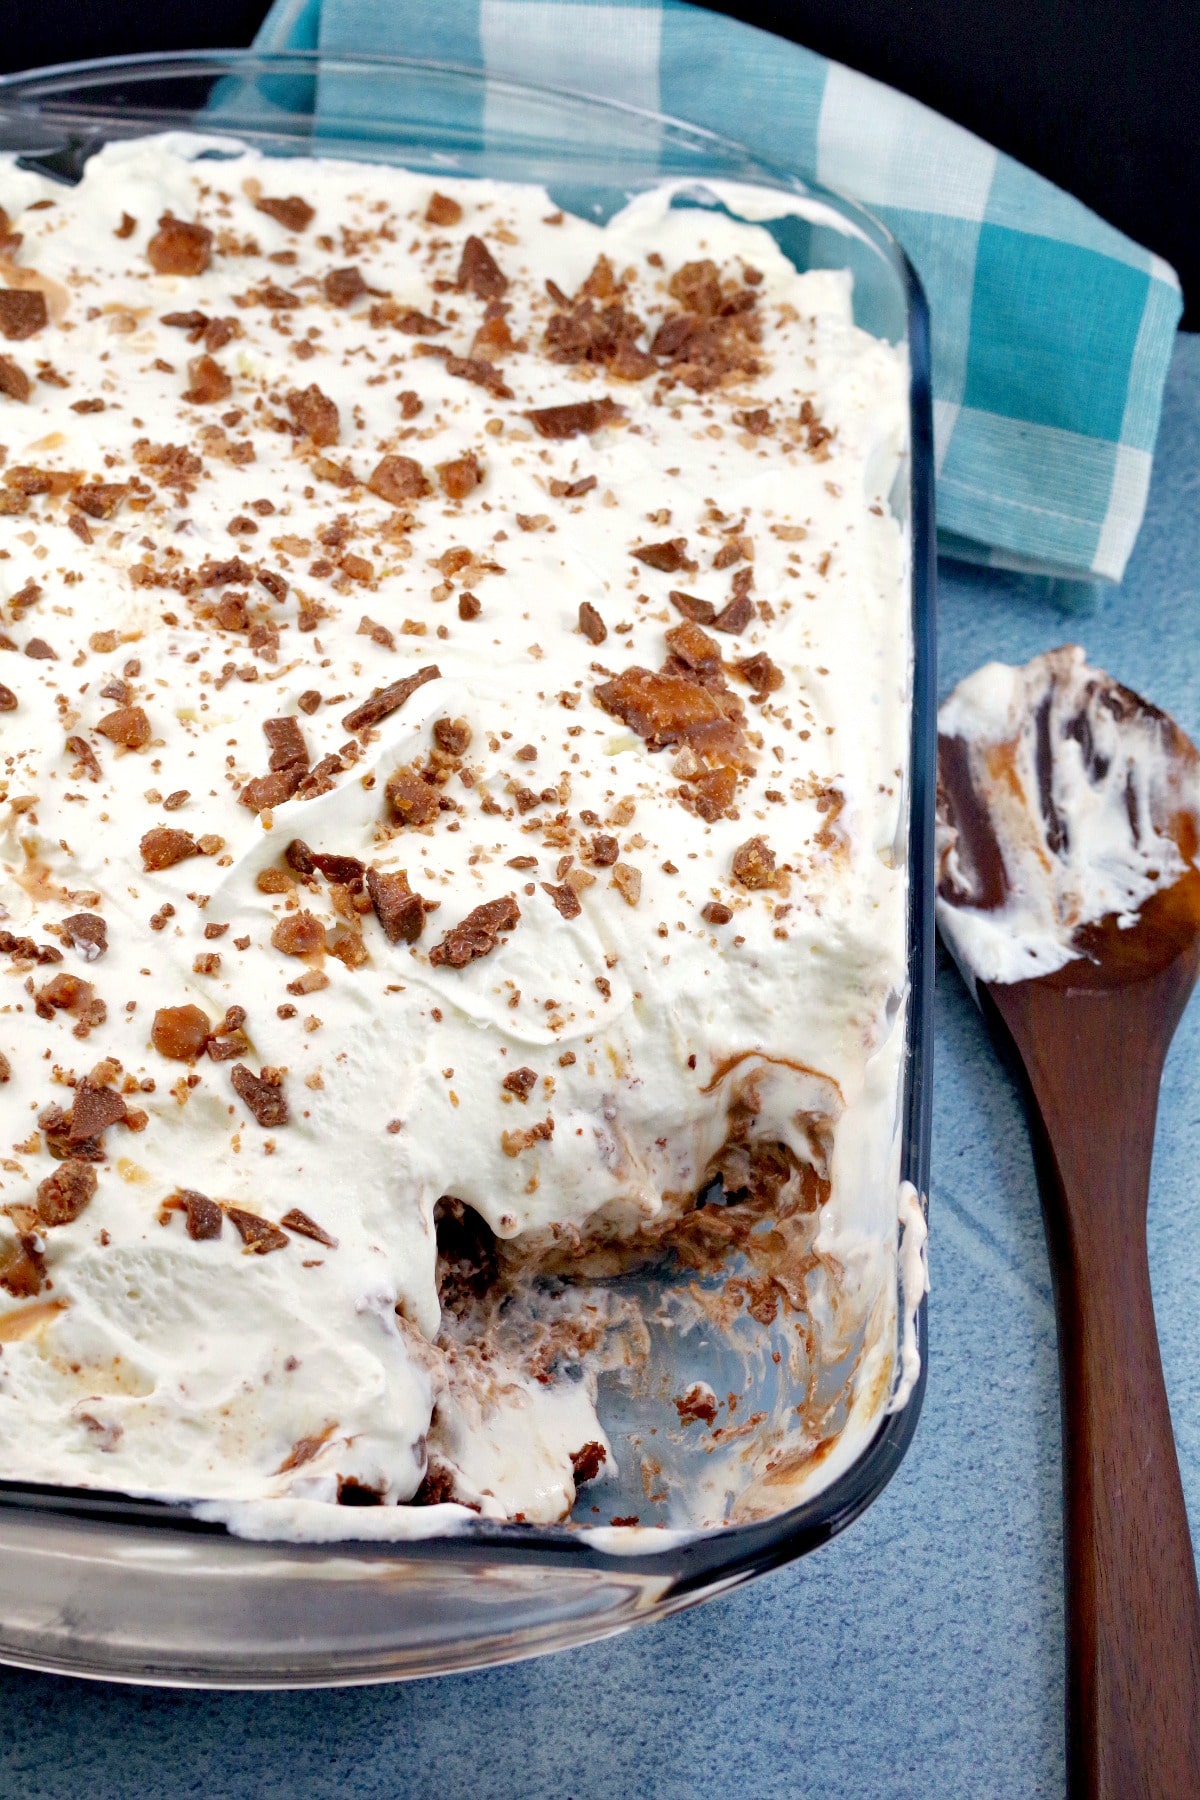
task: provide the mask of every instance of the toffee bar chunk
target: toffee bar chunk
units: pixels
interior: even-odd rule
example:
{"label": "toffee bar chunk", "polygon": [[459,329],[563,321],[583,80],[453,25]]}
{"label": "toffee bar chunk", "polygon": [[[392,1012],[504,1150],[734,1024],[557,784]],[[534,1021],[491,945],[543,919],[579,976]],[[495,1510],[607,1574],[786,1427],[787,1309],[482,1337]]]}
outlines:
{"label": "toffee bar chunk", "polygon": [[[267,1532],[330,1535],[330,1507],[420,1505],[433,1530],[463,1518],[711,1523],[759,1517],[808,1497],[873,1436],[896,1369],[896,1109],[905,1040],[910,556],[887,496],[907,461],[907,359],[855,325],[849,273],[798,273],[763,226],[647,191],[601,226],[528,185],[317,157],[279,158],[176,133],[98,147],[71,188],[0,156],[0,525],[0,732],[7,831],[0,834],[0,1093],[10,1127],[0,1173],[0,1477],[265,1507]],[[724,1381],[656,1446],[637,1507],[614,1498],[643,1454],[607,1431],[604,1371],[628,1365],[635,1389],[709,1395],[700,1369],[663,1387],[630,1271],[682,1266],[762,1367],[779,1368],[780,1410],[728,1404]],[[822,1454],[834,1390],[843,1436]],[[1084,708],[1097,747],[1108,714]]]}
{"label": "toffee bar chunk", "polygon": [[375,692],[345,715],[342,722],[345,729],[354,732],[366,730],[380,723],[400,708],[422,684],[440,678],[440,671],[436,665],[428,665],[412,675],[406,676]]}

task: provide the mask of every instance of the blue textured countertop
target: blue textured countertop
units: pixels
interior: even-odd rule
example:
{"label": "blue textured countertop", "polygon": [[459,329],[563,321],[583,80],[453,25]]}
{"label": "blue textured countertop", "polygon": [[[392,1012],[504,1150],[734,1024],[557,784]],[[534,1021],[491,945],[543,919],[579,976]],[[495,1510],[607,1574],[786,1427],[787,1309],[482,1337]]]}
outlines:
{"label": "blue textured countertop", "polygon": [[[1020,1107],[946,958],[939,963],[931,1235],[930,1374],[922,1421],[906,1463],[886,1493],[847,1533],[805,1561],[679,1617],[598,1645],[506,1669],[391,1688],[266,1695],[149,1691],[0,1672],[0,1793],[28,1800],[275,1800],[514,1800],[787,1795],[792,1800],[1021,1800],[1063,1794],[1061,1548],[1058,1397],[1050,1284],[1031,1162]],[[940,691],[988,657],[1018,660],[1069,639],[1200,735],[1200,335],[1178,340],[1146,523],[1123,588],[1064,601],[1033,580],[944,566],[940,594]],[[1200,1000],[1185,1015],[1165,1074],[1149,1221],[1151,1267],[1166,1376],[1195,1540],[1200,1541],[1200,1085]]]}

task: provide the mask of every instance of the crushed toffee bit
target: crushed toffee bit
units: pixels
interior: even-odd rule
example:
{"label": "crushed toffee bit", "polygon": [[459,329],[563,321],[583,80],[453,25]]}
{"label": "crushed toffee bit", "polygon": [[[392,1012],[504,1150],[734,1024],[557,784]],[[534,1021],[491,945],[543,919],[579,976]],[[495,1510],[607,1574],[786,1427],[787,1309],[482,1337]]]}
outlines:
{"label": "crushed toffee bit", "polygon": [[701,910],[701,916],[709,925],[720,926],[729,923],[733,917],[733,911],[729,906],[721,902],[711,901],[704,905]]}
{"label": "crushed toffee bit", "polygon": [[372,867],[366,873],[366,888],[379,923],[390,942],[412,944],[420,938],[424,926],[425,912],[420,896],[411,892],[405,873],[379,871]]}
{"label": "crushed toffee bit", "polygon": [[177,1198],[182,1201],[185,1212],[185,1228],[189,1237],[198,1241],[213,1239],[221,1235],[224,1217],[223,1210],[217,1202],[195,1190],[183,1189],[178,1192]]}
{"label": "crushed toffee bit", "polygon": [[98,721],[95,729],[112,742],[127,749],[142,749],[150,742],[151,734],[150,722],[142,707],[120,707]]}
{"label": "crushed toffee bit", "polygon": [[[359,859],[343,855],[308,851],[306,846],[302,846],[311,862],[312,868],[318,871],[332,884],[339,884],[353,894],[361,892],[364,886],[365,866]],[[294,845],[301,844],[301,840],[293,840]]]}
{"label": "crushed toffee bit", "polygon": [[98,1183],[95,1169],[87,1162],[73,1159],[62,1162],[57,1169],[40,1183],[37,1190],[37,1214],[43,1226],[53,1228],[72,1223],[87,1207],[95,1194]]}
{"label": "crushed toffee bit", "polygon": [[76,1085],[68,1132],[68,1142],[73,1146],[90,1139],[97,1138],[113,1124],[126,1120],[128,1111],[124,1098],[111,1088],[99,1085],[85,1077]]}
{"label": "crushed toffee bit", "polygon": [[303,303],[300,295],[275,283],[267,282],[241,296],[235,296],[235,302],[244,306],[260,306],[278,312],[299,308]]}
{"label": "crushed toffee bit", "polygon": [[255,202],[256,210],[273,218],[291,232],[298,233],[304,231],[315,216],[315,209],[299,195],[282,198],[272,198],[263,196]]}
{"label": "crushed toffee bit", "polygon": [[468,497],[483,480],[483,467],[474,452],[469,451],[459,457],[437,465],[437,471],[441,487],[449,499],[460,502]]}
{"label": "crushed toffee bit", "polygon": [[268,766],[270,771],[275,772],[296,767],[307,769],[310,763],[310,756],[303,733],[296,719],[290,715],[265,719],[261,725],[270,749]]}
{"label": "crushed toffee bit", "polygon": [[231,1205],[223,1209],[241,1238],[247,1254],[264,1255],[287,1247],[289,1240],[286,1233],[259,1215]]}
{"label": "crushed toffee bit", "polygon": [[549,491],[553,497],[566,499],[579,498],[594,490],[598,484],[597,478],[594,474],[566,482],[553,476],[549,482]]}
{"label": "crushed toffee bit", "polygon": [[464,590],[459,597],[457,610],[459,618],[464,621],[469,621],[480,616],[482,610],[481,603],[476,595],[468,590]]}
{"label": "crushed toffee bit", "polygon": [[472,910],[460,923],[449,930],[441,941],[430,951],[429,960],[432,965],[460,968],[494,950],[502,935],[515,929],[521,915],[514,896],[507,895],[496,900],[484,903]]}
{"label": "crushed toffee bit", "polygon": [[401,507],[430,493],[431,486],[419,462],[404,455],[386,455],[379,462],[366,483],[368,490],[391,505]]}
{"label": "crushed toffee bit", "polygon": [[431,196],[424,215],[425,222],[440,227],[451,226],[460,222],[463,216],[461,204],[452,198],[435,191]]}
{"label": "crushed toffee bit", "polygon": [[755,608],[749,592],[753,572],[747,569],[738,572],[733,579],[733,595],[712,621],[713,629],[732,634],[741,633],[755,616]]}
{"label": "crushed toffee bit", "polygon": [[32,1298],[41,1292],[46,1273],[44,1256],[36,1235],[30,1232],[21,1235],[15,1243],[0,1251],[0,1285],[13,1297],[19,1299]]}
{"label": "crushed toffee bit", "polygon": [[584,601],[579,604],[578,629],[592,644],[597,645],[604,642],[607,637],[607,628],[598,610],[589,601]]}
{"label": "crushed toffee bit", "polygon": [[435,720],[432,729],[433,739],[439,750],[452,757],[462,757],[470,746],[472,739],[471,727],[465,719],[451,719],[447,717]]}
{"label": "crushed toffee bit", "polygon": [[17,696],[4,684],[0,682],[0,713],[16,711],[18,707]]}
{"label": "crushed toffee bit", "polygon": [[554,1120],[549,1117],[524,1130],[505,1131],[500,1134],[501,1149],[506,1156],[514,1159],[540,1142],[548,1141],[554,1136]]}
{"label": "crushed toffee bit", "polygon": [[317,1242],[329,1248],[338,1248],[338,1240],[326,1231],[303,1211],[297,1208],[292,1208],[280,1219],[280,1224],[289,1231]]}
{"label": "crushed toffee bit", "polygon": [[[0,953],[44,965],[62,961],[62,953],[51,946],[38,945],[34,940],[16,935],[0,927]],[[71,1005],[71,1000],[65,999],[61,1001],[54,999],[50,1005]],[[57,988],[55,993],[68,992],[73,995],[77,990]],[[40,1003],[38,1009],[40,1016],[51,1016],[43,1012]]]}
{"label": "crushed toffee bit", "polygon": [[742,754],[741,723],[724,709],[719,696],[688,676],[633,667],[595,689],[595,697],[604,710],[619,718],[654,750],[682,743],[717,760],[739,759]]}
{"label": "crushed toffee bit", "polygon": [[733,537],[725,542],[713,557],[712,566],[714,570],[723,570],[739,563],[744,557],[752,555],[752,545],[750,540],[742,537]]}
{"label": "crushed toffee bit", "polygon": [[673,672],[686,673],[711,691],[720,691],[723,685],[722,662],[720,646],[694,621],[686,620],[666,631],[666,641],[671,654],[667,667]]}
{"label": "crushed toffee bit", "polygon": [[[230,1060],[249,1054],[250,1043],[242,1028],[246,1018],[245,1009],[235,1006],[227,1009],[224,1019],[210,1036],[207,1045],[207,1054],[210,1059],[217,1062]],[[238,939],[234,944],[241,948],[246,947]]]}
{"label": "crushed toffee bit", "polygon": [[553,289],[551,296],[562,309],[548,321],[543,344],[550,361],[569,364],[583,363],[604,367],[615,380],[639,381],[656,372],[657,362],[637,342],[644,329],[642,321],[619,301],[608,258],[601,256],[573,303],[565,303],[565,296]]}
{"label": "crushed toffee bit", "polygon": [[292,389],[286,396],[286,405],[297,425],[315,446],[324,447],[335,444],[339,441],[340,420],[338,406],[315,384],[310,384],[305,390]]}
{"label": "crushed toffee bit", "polygon": [[178,220],[168,212],[161,216],[157,230],[147,244],[146,255],[156,274],[198,276],[210,267],[213,233],[199,223]]}
{"label": "crushed toffee bit", "polygon": [[702,626],[712,626],[717,614],[717,608],[709,601],[672,589],[669,593],[669,600],[684,618]]}
{"label": "crushed toffee bit", "polygon": [[766,653],[760,651],[751,657],[735,661],[731,666],[735,675],[750,685],[756,692],[756,697],[763,698],[781,688],[784,680],[782,672]]}
{"label": "crushed toffee bit", "polygon": [[0,293],[0,335],[12,342],[30,338],[48,324],[49,316],[45,294],[37,289],[1,288]]}
{"label": "crushed toffee bit", "polygon": [[459,291],[469,291],[478,299],[491,300],[501,297],[507,289],[508,281],[485,242],[479,237],[472,235],[465,239],[455,283]]}
{"label": "crushed toffee bit", "polygon": [[372,326],[379,327],[387,325],[409,336],[426,337],[442,333],[446,328],[439,320],[412,307],[401,306],[393,300],[389,299],[371,307],[368,320]]}
{"label": "crushed toffee bit", "polygon": [[737,790],[737,776],[733,769],[726,766],[700,772],[679,790],[681,801],[695,811],[699,817],[710,823],[723,816],[732,816],[730,810]]}
{"label": "crushed toffee bit", "polygon": [[278,1127],[287,1123],[289,1118],[288,1106],[283,1090],[283,1076],[280,1070],[264,1068],[257,1077],[244,1063],[236,1063],[230,1073],[233,1087],[259,1125],[265,1129]]}
{"label": "crushed toffee bit", "polygon": [[346,309],[370,290],[358,267],[346,267],[328,272],[322,281],[322,292],[331,305]]}
{"label": "crushed toffee bit", "polygon": [[70,494],[70,500],[80,511],[97,520],[108,520],[117,513],[130,491],[129,485],[125,483],[90,482],[81,484],[73,488]]}
{"label": "crushed toffee bit", "polygon": [[157,827],[144,834],[140,841],[140,850],[143,868],[148,871],[161,871],[193,856],[201,854],[201,848],[191,833],[177,828]]}
{"label": "crushed toffee bit", "polygon": [[507,316],[511,309],[505,301],[493,300],[486,304],[483,320],[472,341],[471,356],[487,354],[494,356],[502,356],[520,347],[512,335]]}
{"label": "crushed toffee bit", "polygon": [[626,904],[632,907],[636,906],[640,898],[642,883],[642,873],[631,865],[619,861],[612,865],[611,883],[620,893]]}
{"label": "crushed toffee bit", "polygon": [[77,760],[76,779],[80,771],[87,774],[88,778],[94,781],[100,779],[101,775],[100,765],[90,745],[83,738],[73,734],[66,739],[65,747]]}
{"label": "crushed toffee bit", "polygon": [[232,391],[232,379],[227,370],[210,355],[206,353],[188,361],[189,384],[182,397],[190,404],[205,405],[218,403],[228,398]]}
{"label": "crushed toffee bit", "polygon": [[289,867],[298,874],[305,876],[313,874],[317,866],[310,848],[302,839],[297,838],[291,840],[285,848],[284,858]]}
{"label": "crushed toffee bit", "polygon": [[183,330],[187,333],[189,342],[194,343],[201,341],[207,328],[211,322],[209,315],[197,309],[177,311],[162,315],[159,322],[171,328]]}
{"label": "crushed toffee bit", "polygon": [[505,382],[497,366],[487,358],[455,356],[444,347],[425,344],[418,347],[427,355],[439,357],[449,375],[481,387],[498,399],[511,399],[515,397],[513,391]]}
{"label": "crushed toffee bit", "polygon": [[563,919],[570,920],[580,915],[582,909],[578,896],[572,887],[565,883],[557,886],[544,882],[540,885],[550,898]]}
{"label": "crushed toffee bit", "polygon": [[362,702],[343,717],[342,724],[347,731],[358,733],[373,727],[399,709],[422,684],[440,678],[440,669],[435,665],[427,665],[409,676],[402,678],[385,688],[375,690],[369,698]]}
{"label": "crushed toffee bit", "polygon": [[501,1085],[502,1089],[513,1095],[523,1103],[527,1102],[530,1095],[536,1086],[538,1078],[536,1072],[526,1065],[509,1072],[502,1080]]}
{"label": "crushed toffee bit", "polygon": [[[303,779],[295,790],[296,797],[303,802],[332,790],[339,775],[344,772],[348,764],[338,753],[332,753],[319,761]],[[290,781],[292,770],[265,779]]]}
{"label": "crushed toffee bit", "polygon": [[162,1008],[156,1011],[151,1030],[151,1043],[159,1054],[169,1059],[193,1064],[205,1053],[212,1027],[210,1019],[199,1007],[189,1003],[176,1007]]}
{"label": "crushed toffee bit", "polygon": [[661,572],[674,573],[684,570],[693,571],[698,565],[687,556],[687,538],[677,537],[666,541],[635,547],[632,552],[634,557],[649,567]]}
{"label": "crushed toffee bit", "polygon": [[274,926],[270,940],[273,946],[284,954],[297,957],[310,955],[325,948],[325,930],[320,920],[312,913],[303,910],[287,914]]}
{"label": "crushed toffee bit", "polygon": [[305,778],[305,765],[292,764],[285,768],[273,771],[264,776],[252,778],[244,784],[239,793],[239,803],[255,813],[261,813],[283,804],[303,787]]}
{"label": "crushed toffee bit", "polygon": [[754,836],[746,841],[735,850],[731,863],[731,876],[738,884],[750,890],[759,890],[773,887],[776,882],[776,857],[763,836]]}
{"label": "crushed toffee bit", "polygon": [[626,409],[606,396],[599,399],[526,410],[523,415],[534,427],[540,436],[553,440],[563,440],[579,435],[590,435],[624,415]]}
{"label": "crushed toffee bit", "polygon": [[425,779],[419,769],[412,765],[402,765],[389,776],[384,790],[391,819],[400,826],[422,827],[431,823],[438,815],[440,808],[440,796],[437,788]]}
{"label": "crushed toffee bit", "polygon": [[33,382],[14,359],[6,355],[0,355],[0,394],[18,403],[27,403],[33,391]]}

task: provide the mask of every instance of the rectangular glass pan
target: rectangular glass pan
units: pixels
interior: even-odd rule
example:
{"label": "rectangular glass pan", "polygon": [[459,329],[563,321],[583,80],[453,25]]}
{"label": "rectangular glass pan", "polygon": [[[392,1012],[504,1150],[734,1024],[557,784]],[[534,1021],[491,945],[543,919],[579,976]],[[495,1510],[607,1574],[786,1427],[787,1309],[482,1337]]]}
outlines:
{"label": "rectangular glass pan", "polygon": [[[390,1679],[501,1661],[581,1642],[681,1607],[816,1547],[855,1518],[894,1473],[914,1433],[925,1379],[925,1304],[914,1318],[921,1373],[906,1405],[884,1417],[859,1458],[813,1499],[761,1522],[685,1536],[651,1530],[610,1534],[477,1521],[455,1535],[401,1543],[347,1539],[320,1545],[247,1541],[197,1519],[189,1509],[93,1491],[0,1482],[0,1661],[109,1678],[214,1685],[303,1685]],[[806,215],[787,219],[777,238],[797,268],[851,268],[856,324],[906,347],[911,375],[909,485],[892,502],[911,533],[913,666],[908,797],[908,988],[900,1175],[926,1192],[932,1047],[932,823],[935,713],[932,482],[928,326],[924,297],[909,263],[885,229],[859,208],[692,126],[583,96],[484,78],[478,71],[401,60],[225,52],[81,64],[0,80],[0,147],[64,182],[77,180],[87,156],[104,142],[177,128],[225,131],[273,155],[317,154],[545,184],[565,209],[601,218],[635,192],[678,177],[751,183],[803,201]]]}

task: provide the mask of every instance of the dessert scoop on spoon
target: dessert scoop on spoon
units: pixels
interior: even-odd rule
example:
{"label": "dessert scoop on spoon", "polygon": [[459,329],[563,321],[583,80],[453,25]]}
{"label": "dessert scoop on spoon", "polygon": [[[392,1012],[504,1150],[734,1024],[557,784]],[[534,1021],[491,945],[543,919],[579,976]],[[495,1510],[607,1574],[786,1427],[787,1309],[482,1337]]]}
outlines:
{"label": "dessert scoop on spoon", "polygon": [[989,664],[958,686],[939,711],[938,903],[939,927],[1003,1050],[1020,1073],[1031,1127],[1056,1299],[1062,1398],[1067,1637],[1067,1769],[1071,1800],[1195,1800],[1200,1794],[1200,1596],[1158,1347],[1147,1259],[1146,1214],[1159,1085],[1166,1052],[1200,970],[1200,755],[1171,718],[1087,664],[1082,651],[1068,645],[1019,668]]}

